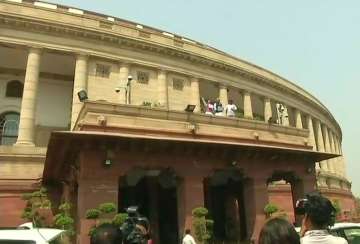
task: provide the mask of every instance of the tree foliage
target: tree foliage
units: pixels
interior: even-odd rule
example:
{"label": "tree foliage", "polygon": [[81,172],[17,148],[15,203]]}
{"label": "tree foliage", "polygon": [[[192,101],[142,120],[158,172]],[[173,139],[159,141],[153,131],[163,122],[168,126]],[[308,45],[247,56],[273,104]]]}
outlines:
{"label": "tree foliage", "polygon": [[210,219],[206,219],[206,218],[208,214],[208,210],[203,207],[199,207],[192,210],[193,224],[194,235],[196,239],[197,239],[199,243],[208,243],[212,240],[213,234],[213,229],[214,221]]}

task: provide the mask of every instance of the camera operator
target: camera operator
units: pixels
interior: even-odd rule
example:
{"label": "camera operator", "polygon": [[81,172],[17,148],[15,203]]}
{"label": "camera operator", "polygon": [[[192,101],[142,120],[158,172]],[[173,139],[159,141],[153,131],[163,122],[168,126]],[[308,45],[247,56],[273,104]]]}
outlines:
{"label": "camera operator", "polygon": [[328,228],[334,224],[336,211],[333,206],[329,199],[326,198],[317,193],[313,193],[307,195],[305,199],[298,200],[296,204],[295,212],[299,215],[305,215],[302,221],[301,232],[300,230],[301,242],[303,244],[347,244],[346,240],[340,237],[335,237],[329,233]]}
{"label": "camera operator", "polygon": [[149,230],[149,222],[147,218],[145,217],[140,216],[138,212],[138,207],[134,206],[127,208],[126,212],[128,213],[128,217],[125,221],[125,222],[121,227],[120,229],[123,237],[123,243],[126,244],[147,244],[148,240]]}

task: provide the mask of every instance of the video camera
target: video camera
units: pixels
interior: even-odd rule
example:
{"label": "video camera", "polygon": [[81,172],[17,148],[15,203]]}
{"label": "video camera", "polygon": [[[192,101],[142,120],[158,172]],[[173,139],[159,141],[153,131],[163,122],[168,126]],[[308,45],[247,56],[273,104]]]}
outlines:
{"label": "video camera", "polygon": [[126,209],[128,216],[124,223],[120,228],[122,235],[123,243],[126,244],[146,244],[148,239],[149,229],[149,222],[147,218],[140,215],[138,211],[138,207],[136,206],[131,206]]}

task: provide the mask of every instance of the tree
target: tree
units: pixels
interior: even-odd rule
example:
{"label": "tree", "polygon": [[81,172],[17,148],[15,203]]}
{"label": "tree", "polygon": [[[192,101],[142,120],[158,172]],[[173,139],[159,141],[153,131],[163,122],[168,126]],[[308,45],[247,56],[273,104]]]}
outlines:
{"label": "tree", "polygon": [[197,239],[199,243],[210,243],[212,239],[213,235],[213,229],[214,221],[209,219],[205,219],[208,214],[208,210],[203,207],[199,207],[192,210],[193,224],[194,235],[196,239]]}

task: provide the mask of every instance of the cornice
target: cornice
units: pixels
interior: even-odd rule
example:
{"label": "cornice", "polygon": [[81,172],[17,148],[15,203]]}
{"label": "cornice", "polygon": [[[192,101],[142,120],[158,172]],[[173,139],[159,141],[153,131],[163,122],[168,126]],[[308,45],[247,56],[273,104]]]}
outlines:
{"label": "cornice", "polygon": [[136,39],[129,36],[124,36],[106,31],[102,31],[97,29],[89,29],[52,23],[38,20],[24,18],[17,16],[6,15],[0,14],[0,25],[6,26],[15,29],[48,34],[55,36],[66,36],[77,39],[91,39],[97,41],[105,42],[111,45],[136,51],[140,50],[155,53],[159,55],[163,55],[174,58],[180,59],[193,64],[198,64],[205,65],[233,76],[235,74],[240,76],[244,79],[246,79],[263,87],[268,87],[288,95],[293,96],[318,111],[321,111],[322,115],[330,119],[335,126],[340,138],[341,138],[341,131],[340,127],[327,109],[318,105],[300,93],[253,72],[239,68],[223,62],[215,60],[213,60],[196,53],[190,53],[180,48],[175,48],[172,46],[161,45],[142,38],[140,34]]}

